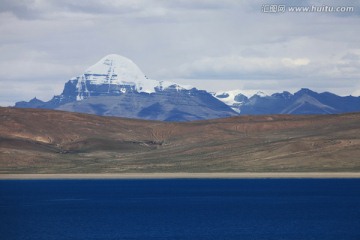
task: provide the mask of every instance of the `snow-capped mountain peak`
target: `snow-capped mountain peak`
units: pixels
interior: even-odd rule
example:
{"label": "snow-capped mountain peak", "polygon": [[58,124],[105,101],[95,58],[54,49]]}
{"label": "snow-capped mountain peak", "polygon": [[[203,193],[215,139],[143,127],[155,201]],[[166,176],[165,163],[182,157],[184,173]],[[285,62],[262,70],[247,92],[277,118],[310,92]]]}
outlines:
{"label": "snow-capped mountain peak", "polygon": [[215,97],[219,100],[223,102],[229,106],[235,111],[239,113],[240,113],[239,105],[240,107],[243,103],[245,101],[248,99],[243,93],[242,95],[242,90],[232,90],[230,91],[223,91],[214,93],[213,96]]}
{"label": "snow-capped mountain peak", "polygon": [[214,95],[214,96],[228,105],[231,105],[238,102],[238,101],[235,100],[235,97],[240,94],[242,94],[242,91],[240,90],[232,90],[230,91],[224,91],[216,92]]}
{"label": "snow-capped mountain peak", "polygon": [[127,58],[120,55],[115,54],[111,54],[104,57],[99,61],[95,64],[91,66],[85,71],[84,75],[89,75],[88,80],[93,84],[120,84],[133,83],[133,84],[137,82],[146,81],[146,77],[144,73],[140,69],[133,61]]}
{"label": "snow-capped mountain peak", "polygon": [[76,84],[77,100],[81,100],[89,96],[92,96],[94,93],[99,94],[99,90],[103,94],[109,94],[126,93],[127,91],[131,91],[151,93],[158,91],[162,91],[172,86],[175,90],[188,89],[190,88],[166,81],[159,81],[147,78],[137,65],[131,60],[123,56],[115,54],[111,54],[104,57],[99,61],[85,70],[84,74],[72,80]]}

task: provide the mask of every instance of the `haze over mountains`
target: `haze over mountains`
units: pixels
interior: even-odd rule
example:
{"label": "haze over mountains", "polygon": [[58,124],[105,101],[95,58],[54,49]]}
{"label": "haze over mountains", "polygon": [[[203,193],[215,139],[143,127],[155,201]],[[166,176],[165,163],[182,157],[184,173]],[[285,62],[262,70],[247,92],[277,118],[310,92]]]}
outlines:
{"label": "haze over mountains", "polygon": [[245,96],[239,91],[233,91],[212,93],[187,86],[183,86],[171,82],[148,79],[135,63],[128,59],[119,55],[112,54],[105,57],[89,68],[81,75],[68,81],[65,85],[62,93],[45,102],[35,98],[27,102],[17,102],[15,107],[24,108],[42,108],[94,114],[99,115],[167,121],[187,121],[228,117],[240,115],[279,114],[327,114],[353,112],[360,111],[360,97],[341,97],[328,92],[322,93],[317,93],[307,89],[302,89],[294,94],[288,92],[276,93],[270,96],[260,93],[250,97]]}

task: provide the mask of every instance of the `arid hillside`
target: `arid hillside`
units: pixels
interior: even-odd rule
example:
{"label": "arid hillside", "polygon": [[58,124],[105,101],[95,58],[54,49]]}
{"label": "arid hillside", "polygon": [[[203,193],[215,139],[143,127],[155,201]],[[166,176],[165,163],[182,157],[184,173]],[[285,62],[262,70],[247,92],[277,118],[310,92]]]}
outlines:
{"label": "arid hillside", "polygon": [[360,171],[360,113],[337,115],[318,115],[294,116],[287,115],[245,116],[203,121],[180,123],[172,123],[97,116],[48,110],[28,109],[0,108],[0,173],[95,173],[148,172],[301,172]]}

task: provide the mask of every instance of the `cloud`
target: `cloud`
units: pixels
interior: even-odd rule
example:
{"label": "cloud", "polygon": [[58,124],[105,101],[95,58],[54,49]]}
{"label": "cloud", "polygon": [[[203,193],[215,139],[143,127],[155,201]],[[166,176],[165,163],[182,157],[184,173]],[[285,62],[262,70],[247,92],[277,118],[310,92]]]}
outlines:
{"label": "cloud", "polygon": [[65,82],[73,76],[77,75],[83,71],[80,67],[76,66],[39,61],[33,61],[29,59],[25,59],[21,61],[17,60],[13,60],[5,62],[0,62],[0,105],[5,106],[13,105],[17,101],[29,100],[36,96],[40,99],[45,100],[50,100],[53,96],[61,93]]}
{"label": "cloud", "polygon": [[241,5],[246,5],[246,1],[242,1],[242,4],[240,1],[236,0],[224,0],[220,1],[216,0],[199,0],[195,1],[189,0],[173,0],[171,1],[162,1],[163,4],[168,8],[175,8],[189,10],[213,10],[226,9]]}
{"label": "cloud", "polygon": [[28,101],[33,98],[36,97],[42,100],[48,101],[55,95],[60,94],[63,89],[63,83],[55,82],[44,82],[40,85],[41,84],[35,84],[31,82],[17,82],[6,79],[7,80],[6,85],[0,82],[0,106],[7,106],[14,105],[15,102],[22,101]]}
{"label": "cloud", "polygon": [[252,92],[260,90],[270,93],[286,90],[294,92],[301,88],[310,88],[318,92],[329,91],[344,95],[359,95],[359,87],[358,82],[360,79],[360,54],[356,51],[351,51],[343,54],[333,59],[316,58],[312,60],[308,57],[292,57],[236,56],[209,57],[196,60],[190,63],[181,64],[178,68],[170,70],[165,70],[162,74],[167,75],[173,74],[173,78],[185,84],[191,84],[197,87],[213,91],[237,89],[242,89],[246,92]]}
{"label": "cloud", "polygon": [[174,78],[188,78],[211,79],[254,79],[289,78],[298,77],[307,69],[303,67],[310,64],[310,60],[308,58],[270,57],[247,57],[231,55],[230,56],[214,57],[208,57],[193,61],[192,63],[187,63],[180,65],[177,69],[169,71],[168,70],[163,72],[164,75],[176,74]]}
{"label": "cloud", "polygon": [[0,0],[0,12],[6,12],[11,13],[20,19],[35,20],[33,19],[51,18],[59,16],[70,16],[78,13],[92,15],[121,15],[131,17],[152,17],[163,16],[174,13],[174,12],[187,11],[215,10],[232,6],[238,1],[231,0],[220,1],[208,0],[200,0],[196,1],[182,0],[167,1],[149,0],[133,0],[129,1],[123,0],[104,0],[100,1],[96,0],[64,0],[60,1],[56,0],[20,0],[16,1],[10,0]]}
{"label": "cloud", "polygon": [[191,13],[207,11],[217,11],[236,10],[240,12],[252,11],[254,13],[261,13],[261,7],[265,4],[282,4],[288,6],[349,6],[354,7],[354,12],[345,14],[333,13],[326,13],[331,15],[340,17],[349,16],[360,16],[360,5],[358,1],[352,0],[342,1],[340,5],[338,1],[332,0],[315,1],[309,0],[305,1],[289,1],[279,0],[257,1],[243,0],[245,1],[231,0],[225,0],[221,1],[211,0],[174,0],[170,1],[162,0],[104,0],[100,1],[96,0],[64,0],[60,1],[56,0],[0,0],[0,12],[6,12],[11,13],[20,19],[33,19],[52,18],[60,15],[64,16],[78,14],[78,13],[90,15],[121,15],[131,17],[147,17],[172,16],[176,13],[186,12]]}
{"label": "cloud", "polygon": [[155,1],[136,0],[128,1],[106,0],[99,1],[97,0],[79,0],[75,1],[71,0],[64,0],[60,1],[54,0],[21,0],[17,1],[7,0],[0,0],[0,12],[6,12],[11,13],[20,19],[34,20],[39,19],[52,19],[61,16],[73,16],[78,14],[97,15],[106,15],[110,14],[115,15],[130,15],[135,13],[148,14],[152,12],[158,14],[159,4]]}
{"label": "cloud", "polygon": [[287,67],[292,67],[290,68],[294,67],[305,66],[309,64],[310,62],[311,61],[307,58],[299,58],[295,59],[287,58],[283,58],[281,61],[284,66]]}
{"label": "cloud", "polygon": [[33,0],[20,0],[16,1],[8,0],[1,0],[0,3],[0,13],[8,12],[13,14],[19,18],[22,19],[31,19],[36,18],[36,16],[40,13],[38,8],[39,4],[39,1]]}
{"label": "cloud", "polygon": [[345,55],[338,61],[336,66],[341,75],[345,77],[359,78],[360,80],[360,71],[359,73],[360,65],[360,49],[357,51],[353,51],[355,52],[348,53]]}
{"label": "cloud", "polygon": [[34,83],[38,81],[48,80],[54,79],[58,79],[60,75],[70,75],[73,71],[73,67],[66,65],[52,63],[27,60],[17,60],[15,61],[0,62],[0,69],[2,70],[0,73],[0,78],[3,79],[23,81],[30,81]]}

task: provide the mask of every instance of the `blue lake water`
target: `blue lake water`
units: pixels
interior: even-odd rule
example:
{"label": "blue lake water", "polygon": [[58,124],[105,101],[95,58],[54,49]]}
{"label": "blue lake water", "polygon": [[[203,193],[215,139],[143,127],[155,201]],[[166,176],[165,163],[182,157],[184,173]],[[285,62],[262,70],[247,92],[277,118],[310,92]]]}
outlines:
{"label": "blue lake water", "polygon": [[209,239],[239,240],[250,239],[337,239],[360,239],[360,179],[209,179],[205,180],[193,179],[174,179],[170,180],[18,180],[0,181],[0,239],[8,240],[13,239],[43,240],[72,239],[134,239],[192,239],[196,240]]}

